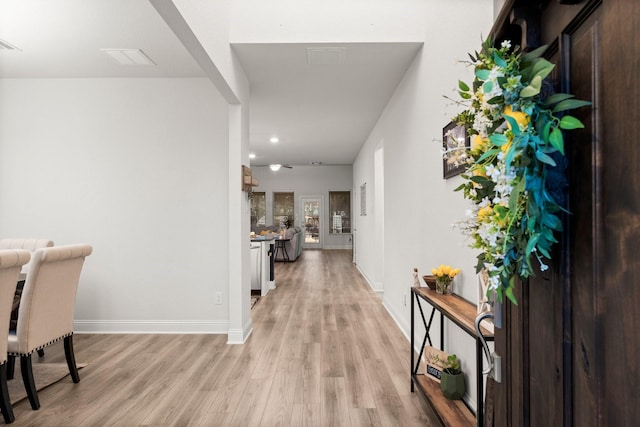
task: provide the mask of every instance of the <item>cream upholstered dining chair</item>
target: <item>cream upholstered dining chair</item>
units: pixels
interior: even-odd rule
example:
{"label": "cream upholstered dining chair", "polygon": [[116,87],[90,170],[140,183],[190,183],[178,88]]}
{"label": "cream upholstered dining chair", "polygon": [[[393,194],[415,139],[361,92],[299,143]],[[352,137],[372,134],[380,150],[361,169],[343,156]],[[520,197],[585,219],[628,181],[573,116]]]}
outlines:
{"label": "cream upholstered dining chair", "polygon": [[25,250],[0,250],[0,361],[0,405],[5,423],[11,423],[15,420],[7,388],[7,348],[10,314],[11,314],[14,294],[22,266],[28,262],[31,256],[29,252]]}
{"label": "cream upholstered dining chair", "polygon": [[[41,238],[6,238],[1,240],[0,241],[0,250],[5,249],[21,249],[26,250],[32,253],[36,250],[41,248],[54,246],[54,242],[52,240]],[[16,313],[12,313],[10,329],[15,329],[17,318]],[[25,275],[28,273],[31,261],[23,266],[21,272]],[[15,297],[19,302],[22,291],[20,286],[16,292]],[[44,350],[41,349],[37,352],[40,357],[44,357]],[[13,378],[13,373],[11,370],[9,378]]]}
{"label": "cream upholstered dining chair", "polygon": [[[32,238],[6,238],[1,240],[0,241],[0,250],[5,249],[21,249],[26,250],[32,253],[38,249],[48,247],[54,246],[54,242],[52,240],[39,238],[40,239]],[[30,266],[30,261],[22,267],[22,273],[27,273]]]}
{"label": "cream upholstered dining chair", "polygon": [[34,411],[40,407],[33,375],[31,355],[36,351],[64,338],[64,349],[67,363],[73,382],[77,384],[80,380],[73,350],[73,317],[77,287],[85,258],[92,253],[92,246],[84,244],[78,244],[37,249],[33,254],[30,269],[26,279],[20,305],[16,330],[9,333],[8,344],[9,364],[13,366],[16,357],[20,357],[21,372],[28,398]]}

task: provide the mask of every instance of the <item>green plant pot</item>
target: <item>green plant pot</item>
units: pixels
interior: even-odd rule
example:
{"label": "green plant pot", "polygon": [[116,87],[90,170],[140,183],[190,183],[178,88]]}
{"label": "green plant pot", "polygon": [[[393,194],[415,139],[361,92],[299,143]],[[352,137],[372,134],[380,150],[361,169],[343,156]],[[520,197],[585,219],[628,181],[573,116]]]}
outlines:
{"label": "green plant pot", "polygon": [[441,374],[441,388],[443,395],[449,399],[453,400],[457,400],[462,399],[465,393],[465,386],[464,375],[463,373],[457,374],[450,374],[443,371]]}

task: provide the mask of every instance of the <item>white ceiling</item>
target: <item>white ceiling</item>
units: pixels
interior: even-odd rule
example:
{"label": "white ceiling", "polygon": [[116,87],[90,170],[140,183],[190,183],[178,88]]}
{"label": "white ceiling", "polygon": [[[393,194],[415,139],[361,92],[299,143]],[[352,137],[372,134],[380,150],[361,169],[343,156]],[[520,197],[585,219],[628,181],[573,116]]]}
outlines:
{"label": "white ceiling", "polygon": [[[422,43],[356,43],[352,44],[233,44],[251,84],[250,127],[250,144],[257,157],[251,164],[260,165],[275,163],[305,165],[315,161],[330,164],[351,164]],[[16,51],[0,50],[0,78],[181,77],[205,77],[204,73],[147,0],[0,0],[0,39],[17,47]],[[133,66],[119,65],[99,49],[140,48],[158,65],[154,66]],[[334,65],[307,65],[307,47],[322,47],[337,46],[346,47],[345,63]],[[269,137],[279,136],[280,143],[270,144]]]}
{"label": "white ceiling", "polygon": [[[204,77],[203,72],[147,0],[0,0],[0,39],[18,47],[20,51],[0,50],[0,78],[155,77]],[[158,66],[127,66],[120,65],[99,49],[106,48],[141,48]]]}
{"label": "white ceiling", "polygon": [[[294,165],[308,165],[311,161],[327,164],[352,164],[394,90],[420,47],[421,43],[358,43],[354,44],[233,44],[234,48],[251,82],[251,101],[250,106],[251,126],[250,133],[251,149],[257,156],[252,164],[284,163]],[[333,47],[346,47],[345,63],[330,65],[308,65],[307,60],[307,47]],[[269,143],[269,138],[275,135],[281,140],[276,144]]]}

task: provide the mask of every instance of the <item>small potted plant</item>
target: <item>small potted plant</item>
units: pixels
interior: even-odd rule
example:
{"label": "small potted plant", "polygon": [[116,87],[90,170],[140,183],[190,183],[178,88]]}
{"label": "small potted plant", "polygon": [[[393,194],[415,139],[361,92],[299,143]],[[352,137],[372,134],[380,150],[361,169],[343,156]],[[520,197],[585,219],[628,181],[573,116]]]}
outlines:
{"label": "small potted plant", "polygon": [[441,374],[441,389],[445,397],[452,400],[459,400],[465,395],[465,384],[464,375],[460,368],[460,363],[455,354],[447,356],[447,360],[443,361],[445,367]]}
{"label": "small potted plant", "polygon": [[460,272],[460,268],[453,268],[449,265],[441,265],[437,268],[433,268],[431,273],[435,276],[436,284],[436,292],[440,294],[447,294],[451,293],[451,284],[455,276]]}

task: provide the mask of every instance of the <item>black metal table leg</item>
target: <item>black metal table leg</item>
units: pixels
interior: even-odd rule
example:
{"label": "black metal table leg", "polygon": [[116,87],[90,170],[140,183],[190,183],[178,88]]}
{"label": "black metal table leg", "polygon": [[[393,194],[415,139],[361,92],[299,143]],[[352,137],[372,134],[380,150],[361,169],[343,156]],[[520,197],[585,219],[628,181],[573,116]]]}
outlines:
{"label": "black metal table leg", "polygon": [[476,337],[476,369],[477,391],[477,397],[478,401],[476,407],[476,421],[477,427],[483,427],[484,420],[483,417],[483,408],[484,404],[483,399],[484,392],[483,375],[482,373],[483,369],[483,355],[482,343],[480,339]]}
{"label": "black metal table leg", "polygon": [[[411,307],[411,367],[412,371],[411,374],[412,378],[411,391],[414,392],[414,385],[413,378],[418,372],[422,356],[423,356],[425,347],[428,341],[430,346],[433,346],[430,336],[430,331],[435,313],[435,308],[432,308],[428,323],[426,320],[419,296],[412,292],[415,298],[412,302]],[[425,335],[422,342],[418,356],[417,361],[415,360],[414,351],[415,351],[414,344],[414,335],[415,331],[414,324],[414,304],[417,303],[425,330]]]}
{"label": "black metal table leg", "polygon": [[411,335],[410,339],[411,351],[411,363],[410,367],[411,371],[410,375],[411,381],[411,391],[413,394],[415,385],[414,384],[414,369],[415,359],[414,336],[414,301],[412,297],[411,306]]}
{"label": "black metal table leg", "polygon": [[440,314],[440,350],[444,351],[444,315],[441,311]]}

